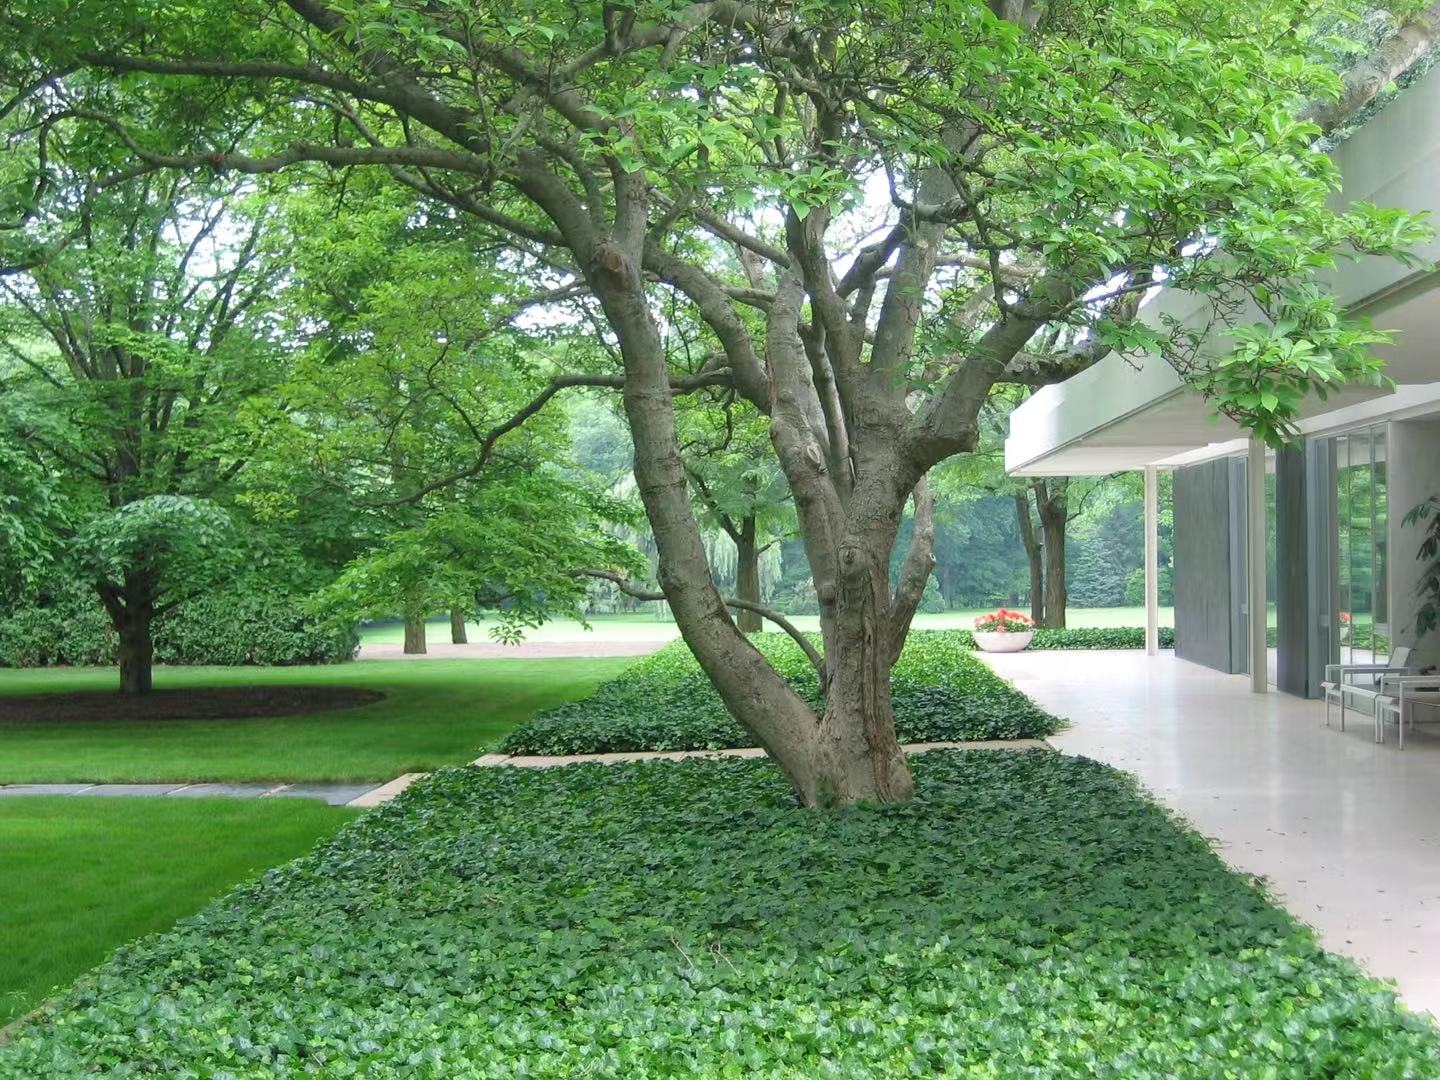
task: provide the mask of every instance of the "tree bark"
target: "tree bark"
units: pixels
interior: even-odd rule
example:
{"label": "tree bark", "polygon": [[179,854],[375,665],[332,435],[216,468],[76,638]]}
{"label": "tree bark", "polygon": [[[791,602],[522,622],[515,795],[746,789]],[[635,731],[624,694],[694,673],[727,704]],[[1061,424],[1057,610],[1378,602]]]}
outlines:
{"label": "tree bark", "polygon": [[426,631],[426,617],[424,612],[413,609],[405,611],[404,620],[404,638],[403,653],[409,655],[419,655],[427,653]]}
{"label": "tree bark", "polygon": [[102,587],[101,595],[118,637],[117,658],[119,667],[120,693],[128,695],[142,695],[150,692],[153,685],[153,625],[155,605],[154,583],[149,574],[140,569],[125,573],[122,584],[118,589],[108,586]]}
{"label": "tree bark", "polygon": [[467,644],[468,640],[464,608],[451,608],[450,613],[450,631],[452,644]]}
{"label": "tree bark", "polygon": [[1038,626],[1044,625],[1046,604],[1042,546],[1036,532],[1030,508],[1029,489],[1021,489],[1014,494],[1020,536],[1027,558],[1029,574],[1029,595],[1032,621]]}
{"label": "tree bark", "polygon": [[[737,555],[736,578],[736,595],[739,599],[757,604],[762,603],[759,561],[759,552],[756,540],[756,519],[752,516],[742,519],[738,535],[735,540]],[[746,634],[758,632],[763,628],[763,621],[758,612],[741,609],[736,618],[738,628]]]}
{"label": "tree bark", "polygon": [[1042,531],[1045,562],[1044,617],[1039,624],[1046,628],[1065,628],[1066,622],[1067,592],[1065,574],[1065,539],[1069,517],[1068,500],[1068,478],[1057,478],[1039,482],[1035,489]]}

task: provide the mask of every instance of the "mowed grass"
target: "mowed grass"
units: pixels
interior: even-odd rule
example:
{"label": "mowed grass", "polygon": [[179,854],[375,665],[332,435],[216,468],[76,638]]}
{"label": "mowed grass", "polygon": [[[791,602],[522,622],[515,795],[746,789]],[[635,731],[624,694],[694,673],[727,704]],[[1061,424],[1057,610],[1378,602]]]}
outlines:
{"label": "mowed grass", "polygon": [[[0,783],[50,782],[245,781],[385,781],[399,774],[469,761],[530,714],[591,693],[598,684],[622,672],[632,658],[599,659],[364,661],[335,666],[270,668],[162,667],[156,669],[156,687],[300,684],[349,685],[376,689],[387,699],[359,708],[272,718],[229,720],[129,721],[0,725]],[[0,670],[0,696],[114,689],[117,677],[114,669]]]}
{"label": "mowed grass", "polygon": [[309,800],[282,800],[26,797],[0,799],[0,1024],[26,1012],[109,954],[118,945],[166,928],[235,885],[310,849],[358,812]]}
{"label": "mowed grass", "polygon": [[[647,612],[593,615],[589,619],[589,630],[574,620],[558,619],[528,633],[525,640],[539,642],[572,641],[660,641],[678,637],[680,632],[673,620]],[[1067,610],[1067,627],[1078,628],[1144,627],[1145,612],[1142,606],[1108,608],[1071,608]],[[972,629],[975,617],[994,608],[916,614],[913,626],[918,629]],[[403,626],[398,621],[366,625],[361,632],[362,645],[398,644],[403,641]],[[450,637],[448,617],[436,617],[427,622],[427,640],[431,643],[449,643]],[[482,619],[467,624],[469,642],[474,643],[489,642],[494,620]],[[790,620],[802,630],[819,632],[819,616],[796,615]],[[1174,626],[1173,607],[1161,607],[1160,626]],[[1020,604],[1019,609],[1028,613],[1028,605]]]}

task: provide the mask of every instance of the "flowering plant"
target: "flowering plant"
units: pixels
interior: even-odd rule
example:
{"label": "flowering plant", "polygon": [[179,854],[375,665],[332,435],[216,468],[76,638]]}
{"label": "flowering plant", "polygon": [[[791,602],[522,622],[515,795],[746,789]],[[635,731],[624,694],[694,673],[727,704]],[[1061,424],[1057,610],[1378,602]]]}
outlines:
{"label": "flowering plant", "polygon": [[983,632],[1022,632],[1034,629],[1033,621],[1027,616],[1019,612],[1003,609],[977,617],[974,621],[975,630]]}
{"label": "flowering plant", "polygon": [[1351,623],[1352,619],[1350,613],[1342,611],[1338,614],[1340,622],[1347,624]]}

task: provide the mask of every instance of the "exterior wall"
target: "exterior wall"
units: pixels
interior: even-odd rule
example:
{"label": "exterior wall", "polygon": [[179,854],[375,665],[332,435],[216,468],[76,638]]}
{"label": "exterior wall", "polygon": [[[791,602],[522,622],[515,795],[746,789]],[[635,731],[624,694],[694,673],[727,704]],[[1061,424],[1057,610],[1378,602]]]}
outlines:
{"label": "exterior wall", "polygon": [[1238,651],[1242,665],[1236,666],[1236,624],[1239,614],[1233,590],[1232,558],[1234,531],[1243,524],[1235,516],[1231,461],[1223,459],[1175,470],[1173,492],[1174,550],[1173,567],[1177,656],[1227,673],[1243,670],[1243,641]]}
{"label": "exterior wall", "polygon": [[1419,602],[1415,591],[1422,565],[1415,557],[1422,537],[1420,526],[1403,526],[1403,519],[1410,509],[1431,495],[1440,494],[1440,419],[1391,422],[1388,433],[1388,533],[1389,597],[1392,641],[1395,646],[1410,646],[1416,650],[1415,659],[1421,666],[1440,665],[1440,630],[1421,639],[1416,638],[1415,617]]}

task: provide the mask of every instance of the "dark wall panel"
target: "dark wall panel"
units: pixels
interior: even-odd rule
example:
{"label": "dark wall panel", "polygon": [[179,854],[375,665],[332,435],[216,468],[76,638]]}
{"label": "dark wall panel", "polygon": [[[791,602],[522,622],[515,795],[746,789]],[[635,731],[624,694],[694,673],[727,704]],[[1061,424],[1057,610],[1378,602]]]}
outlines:
{"label": "dark wall panel", "polygon": [[1310,608],[1310,554],[1307,529],[1306,498],[1306,452],[1303,444],[1281,448],[1276,458],[1276,587],[1278,659],[1277,684],[1280,690],[1303,697],[1310,696],[1310,652],[1312,632],[1312,614]]}
{"label": "dark wall panel", "polygon": [[1176,652],[1179,657],[1226,672],[1235,671],[1232,639],[1234,616],[1231,585],[1231,516],[1230,463],[1223,459],[1179,469],[1175,471],[1173,493],[1174,577]]}

